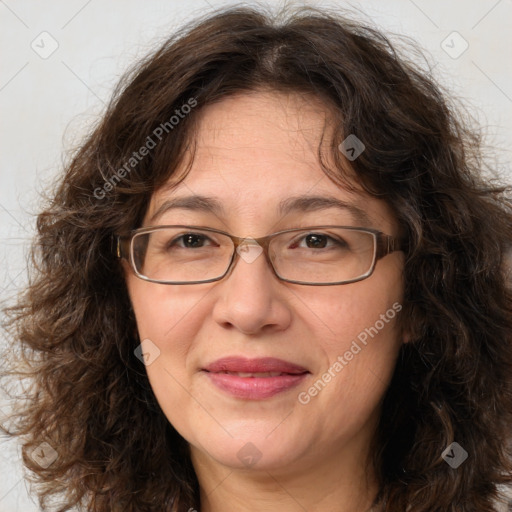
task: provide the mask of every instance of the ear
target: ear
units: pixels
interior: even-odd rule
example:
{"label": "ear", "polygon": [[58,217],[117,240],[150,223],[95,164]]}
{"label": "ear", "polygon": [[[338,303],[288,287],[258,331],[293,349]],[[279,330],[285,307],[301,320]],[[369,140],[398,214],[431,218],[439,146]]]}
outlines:
{"label": "ear", "polygon": [[409,343],[410,341],[414,339],[413,330],[413,329],[408,321],[406,326],[406,322],[402,319],[399,320],[401,321],[400,334],[401,340],[403,344]]}
{"label": "ear", "polygon": [[411,333],[408,331],[410,330],[405,330],[402,334],[402,343],[404,344],[409,343],[412,338]]}

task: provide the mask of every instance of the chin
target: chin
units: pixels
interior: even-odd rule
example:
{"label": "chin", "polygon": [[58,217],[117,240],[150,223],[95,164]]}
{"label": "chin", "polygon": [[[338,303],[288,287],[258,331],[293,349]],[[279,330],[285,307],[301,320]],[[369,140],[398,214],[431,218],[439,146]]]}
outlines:
{"label": "chin", "polygon": [[245,428],[238,436],[235,429],[226,428],[234,436],[223,435],[218,437],[212,436],[204,439],[204,432],[197,437],[198,443],[192,443],[198,451],[202,452],[224,466],[235,469],[270,471],[285,467],[296,462],[298,456],[304,449],[304,438],[297,434],[298,438],[283,430],[279,435],[275,432],[269,436],[269,432],[276,427],[277,423],[271,428],[265,428],[260,432],[252,426],[252,432],[248,433],[249,429]]}

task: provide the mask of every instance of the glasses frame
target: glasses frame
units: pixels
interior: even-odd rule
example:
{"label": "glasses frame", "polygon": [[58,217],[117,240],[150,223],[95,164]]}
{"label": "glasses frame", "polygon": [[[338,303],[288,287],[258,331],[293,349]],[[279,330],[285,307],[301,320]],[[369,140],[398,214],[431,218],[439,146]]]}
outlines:
{"label": "glasses frame", "polygon": [[[200,284],[214,282],[221,280],[232,270],[237,259],[237,248],[248,240],[256,242],[262,249],[266,260],[276,277],[281,281],[308,286],[328,286],[348,284],[363,280],[371,276],[378,260],[393,252],[403,250],[401,239],[386,234],[378,230],[370,228],[336,225],[309,226],[278,231],[263,237],[255,238],[234,236],[224,231],[213,228],[193,225],[162,225],[158,226],[149,226],[136,229],[125,235],[117,235],[117,243],[116,250],[118,258],[127,260],[136,276],[143,280],[160,284],[179,285]],[[293,232],[324,229],[329,228],[339,228],[370,233],[374,238],[374,252],[371,267],[365,274],[354,279],[330,283],[314,283],[287,279],[280,276],[275,268],[268,251],[271,240],[280,234]],[[133,241],[136,235],[157,231],[167,228],[187,228],[221,234],[230,238],[233,244],[233,254],[225,272],[220,276],[212,279],[196,281],[166,281],[149,278],[139,273],[134,262],[134,252]]]}

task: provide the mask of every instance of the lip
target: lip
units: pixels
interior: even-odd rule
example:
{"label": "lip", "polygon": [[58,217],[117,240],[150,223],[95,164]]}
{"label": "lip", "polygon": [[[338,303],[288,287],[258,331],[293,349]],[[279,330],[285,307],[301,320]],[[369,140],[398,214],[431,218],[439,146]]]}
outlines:
{"label": "lip", "polygon": [[296,374],[307,372],[308,370],[300,365],[276,358],[268,357],[251,359],[237,356],[229,356],[217,360],[204,368],[204,370],[214,373],[223,372],[246,372],[250,373],[273,372],[278,372]]}
{"label": "lip", "polygon": [[[235,356],[222,358],[208,365],[203,370],[214,385],[223,391],[236,398],[258,400],[268,398],[291,389],[300,384],[310,373],[307,369],[294,363],[271,357],[251,359]],[[266,372],[279,373],[283,375],[271,376],[239,376],[234,373],[268,373]]]}

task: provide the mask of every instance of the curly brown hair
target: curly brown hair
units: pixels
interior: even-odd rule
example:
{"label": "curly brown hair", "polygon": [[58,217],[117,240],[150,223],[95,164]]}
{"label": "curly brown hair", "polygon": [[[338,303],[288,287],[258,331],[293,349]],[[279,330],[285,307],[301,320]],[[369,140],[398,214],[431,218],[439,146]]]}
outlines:
{"label": "curly brown hair", "polygon": [[[262,88],[313,94],[325,102],[338,122],[332,138],[332,155],[340,171],[325,170],[331,179],[344,183],[339,143],[354,132],[367,148],[351,165],[365,191],[385,199],[392,208],[407,240],[402,328],[411,340],[402,346],[392,381],[384,399],[373,455],[380,487],[375,503],[388,512],[495,511],[501,485],[512,482],[510,431],[512,423],[512,295],[505,278],[505,260],[512,236],[512,205],[508,188],[485,176],[481,139],[429,74],[398,53],[388,38],[374,28],[325,10],[305,8],[273,15],[261,9],[235,7],[208,15],[179,31],[121,80],[102,119],[72,158],[49,203],[37,219],[37,239],[33,246],[32,280],[17,304],[7,310],[13,344],[3,378],[22,377],[28,384],[4,432],[22,438],[23,460],[36,487],[42,509],[64,511],[81,506],[90,511],[186,511],[200,506],[198,484],[185,440],[174,430],[155,399],[143,365],[133,353],[138,343],[136,324],[120,263],[114,249],[114,235],[139,227],[152,194],[171,177],[192,147],[201,109],[235,93]],[[455,470],[442,460],[442,452],[455,440],[470,454],[466,462]],[[45,440],[59,455],[48,468],[39,466],[29,454]],[[139,151],[155,133],[161,134],[157,144],[139,159]],[[169,121],[185,105],[195,103],[176,124]]]}

